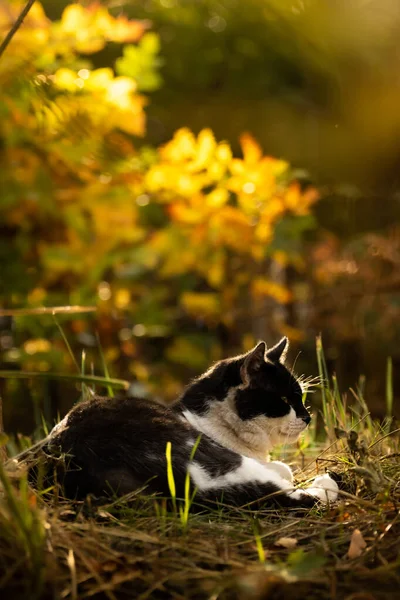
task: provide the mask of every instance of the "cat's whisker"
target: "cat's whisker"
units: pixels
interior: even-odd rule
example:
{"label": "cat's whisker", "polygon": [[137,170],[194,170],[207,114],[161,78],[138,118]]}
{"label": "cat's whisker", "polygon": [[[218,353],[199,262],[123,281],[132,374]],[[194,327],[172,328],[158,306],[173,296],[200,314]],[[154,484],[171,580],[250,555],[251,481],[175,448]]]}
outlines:
{"label": "cat's whisker", "polygon": [[301,353],[301,352],[300,350],[297,354],[292,366],[291,373],[292,376],[294,376],[294,369],[297,361]]}

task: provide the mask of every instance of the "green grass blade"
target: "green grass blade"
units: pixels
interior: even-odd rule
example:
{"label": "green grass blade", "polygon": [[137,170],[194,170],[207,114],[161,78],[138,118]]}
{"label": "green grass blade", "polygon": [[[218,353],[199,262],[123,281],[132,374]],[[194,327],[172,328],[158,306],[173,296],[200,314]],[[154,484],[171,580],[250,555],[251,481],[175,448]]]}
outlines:
{"label": "green grass blade", "polygon": [[266,556],[261,537],[259,531],[259,525],[258,520],[254,519],[253,524],[253,531],[256,544],[258,559],[261,564],[264,564],[266,560]]}
{"label": "green grass blade", "polygon": [[[188,523],[190,508],[196,493],[197,489],[195,488],[192,495],[190,495],[190,487],[191,481],[189,471],[187,471],[185,479],[184,500],[184,507],[180,514],[181,518],[182,525],[186,528]],[[201,439],[202,435],[200,434],[197,439],[191,451],[189,459],[189,463],[192,461],[194,457]]]}
{"label": "green grass blade", "polygon": [[[96,334],[96,338],[99,352],[105,377],[105,378],[110,379],[110,375],[109,372],[100,340],[98,333],[97,331]],[[107,386],[107,392],[110,397],[114,397],[114,394],[113,389],[111,386]]]}
{"label": "green grass blade", "polygon": [[58,329],[65,344],[74,364],[78,372],[80,372],[80,368],[75,357],[71,347],[65,334],[55,315],[53,313],[53,319]]}
{"label": "green grass blade", "polygon": [[167,476],[168,484],[174,508],[176,514],[176,490],[172,464],[172,448],[171,443],[172,442],[168,441],[166,447],[167,471]]}
{"label": "green grass blade", "polygon": [[318,373],[320,378],[321,384],[320,388],[322,401],[322,407],[323,415],[325,426],[328,432],[330,431],[330,420],[327,399],[327,388],[326,390],[327,381],[325,377],[325,373],[323,355],[323,349],[321,336],[317,336],[316,341],[316,352],[318,369]]}

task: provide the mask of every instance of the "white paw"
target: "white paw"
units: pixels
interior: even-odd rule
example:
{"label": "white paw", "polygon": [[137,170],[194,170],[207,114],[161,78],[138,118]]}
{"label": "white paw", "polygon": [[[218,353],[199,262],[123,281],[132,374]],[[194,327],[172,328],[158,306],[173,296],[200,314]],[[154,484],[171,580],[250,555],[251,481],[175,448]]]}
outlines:
{"label": "white paw", "polygon": [[306,489],[307,492],[316,497],[322,502],[326,502],[328,501],[333,502],[337,499],[339,490],[337,483],[327,474],[323,474],[325,475],[317,476],[313,481],[312,486]]}
{"label": "white paw", "polygon": [[282,462],[278,461],[271,461],[266,464],[267,468],[272,470],[276,473],[283,479],[288,481],[293,484],[293,474],[289,466]]}

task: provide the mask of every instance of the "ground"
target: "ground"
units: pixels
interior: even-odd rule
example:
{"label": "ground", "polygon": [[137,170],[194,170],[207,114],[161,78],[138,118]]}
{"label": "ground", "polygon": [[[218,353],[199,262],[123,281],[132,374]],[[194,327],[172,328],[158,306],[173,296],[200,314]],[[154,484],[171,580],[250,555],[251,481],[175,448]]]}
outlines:
{"label": "ground", "polygon": [[313,460],[306,458],[311,448],[295,450],[285,458],[304,463],[297,476],[305,482],[317,468],[322,473],[328,466],[333,472],[341,473],[343,490],[339,501],[331,506],[299,511],[268,509],[255,513],[248,507],[236,509],[221,506],[200,514],[190,512],[187,519],[181,506],[167,508],[166,503],[140,493],[104,504],[90,498],[84,503],[68,503],[51,490],[44,494],[38,494],[27,486],[24,470],[9,464],[1,469],[2,497],[0,508],[0,589],[4,598],[21,599],[73,598],[120,599],[128,598],[181,599],[318,599],[375,600],[394,598],[400,584],[400,460],[398,431],[372,430],[370,424],[356,435],[340,433],[341,440],[326,445],[315,460],[316,445],[312,448]]}

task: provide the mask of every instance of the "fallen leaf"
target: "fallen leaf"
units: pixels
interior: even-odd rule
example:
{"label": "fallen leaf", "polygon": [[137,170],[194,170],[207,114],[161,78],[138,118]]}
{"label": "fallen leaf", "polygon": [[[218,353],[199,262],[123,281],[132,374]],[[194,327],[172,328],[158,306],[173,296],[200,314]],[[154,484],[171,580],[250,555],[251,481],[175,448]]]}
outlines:
{"label": "fallen leaf", "polygon": [[347,556],[350,560],[358,557],[362,554],[365,549],[367,545],[360,530],[359,529],[355,529],[352,534],[348,551]]}
{"label": "fallen leaf", "polygon": [[275,543],[276,547],[277,546],[283,547],[287,549],[292,549],[296,547],[298,542],[297,543],[297,539],[288,537],[283,537],[278,539]]}

